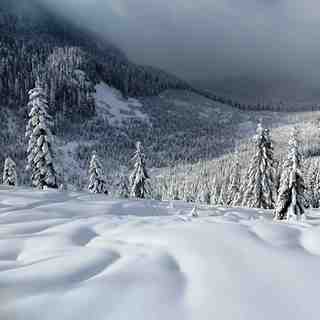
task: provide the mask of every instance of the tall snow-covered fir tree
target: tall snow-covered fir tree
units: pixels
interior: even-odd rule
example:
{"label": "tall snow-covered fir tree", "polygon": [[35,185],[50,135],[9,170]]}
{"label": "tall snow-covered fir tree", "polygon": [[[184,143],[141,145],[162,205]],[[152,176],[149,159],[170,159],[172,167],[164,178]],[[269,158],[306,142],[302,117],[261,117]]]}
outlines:
{"label": "tall snow-covered fir tree", "polygon": [[230,182],[228,188],[226,200],[226,204],[227,206],[231,206],[236,199],[238,194],[240,191],[240,184],[241,176],[239,158],[239,154],[236,150],[234,162],[233,166],[231,170]]}
{"label": "tall snow-covered fir tree", "polygon": [[177,174],[175,169],[174,168],[170,168],[168,180],[167,185],[167,191],[165,197],[164,195],[165,200],[179,200],[179,193],[177,181]]}
{"label": "tall snow-covered fir tree", "polygon": [[201,173],[199,183],[197,198],[196,197],[196,202],[204,204],[210,204],[210,195],[209,182],[208,173],[206,169],[205,168],[201,170]]}
{"label": "tall snow-covered fir tree", "polygon": [[16,165],[14,161],[9,157],[7,158],[6,158],[4,166],[3,179],[3,184],[6,185],[13,186],[17,186],[18,182],[16,169]]}
{"label": "tall snow-covered fir tree", "polygon": [[106,187],[106,179],[104,174],[103,167],[99,159],[96,151],[93,151],[89,167],[89,181],[88,190],[92,193],[103,193],[107,194],[108,193]]}
{"label": "tall snow-covered fir tree", "polygon": [[284,220],[292,218],[299,220],[301,216],[305,214],[305,186],[301,168],[302,157],[298,137],[298,132],[296,128],[293,129],[289,142],[288,157],[281,176],[280,185],[275,211],[275,219],[280,220]]}
{"label": "tall snow-covered fir tree", "polygon": [[232,203],[231,205],[235,207],[238,207],[242,205],[243,199],[245,193],[247,188],[248,176],[248,171],[244,174],[246,175],[241,176],[240,181],[241,179],[240,187],[238,192],[235,196],[235,198]]}
{"label": "tall snow-covered fir tree", "polygon": [[185,178],[182,184],[181,188],[182,192],[181,190],[182,197],[181,197],[183,201],[187,202],[189,201],[188,197],[189,197],[188,191],[188,187],[186,179]]}
{"label": "tall snow-covered fir tree", "polygon": [[273,154],[273,147],[269,131],[268,129],[264,129],[260,123],[257,129],[257,133],[254,139],[255,153],[249,167],[247,176],[246,189],[243,197],[242,206],[247,207],[269,209],[274,208],[275,198],[275,172]]}
{"label": "tall snow-covered fir tree", "polygon": [[146,185],[146,181],[150,178],[146,168],[145,156],[141,142],[137,142],[136,145],[136,151],[132,160],[134,163],[134,169],[130,177],[131,197],[144,199],[146,196],[147,192]]}
{"label": "tall snow-covered fir tree", "polygon": [[320,163],[319,159],[311,159],[310,162],[309,168],[305,168],[306,172],[306,179],[305,184],[307,189],[305,193],[307,204],[313,208],[319,208],[320,202]]}
{"label": "tall snow-covered fir tree", "polygon": [[[317,171],[316,182],[314,186],[314,192],[313,190],[315,204],[314,205],[315,208],[319,208],[320,206],[320,170],[318,169]],[[317,161],[317,165],[319,165],[319,161]],[[318,167],[319,169],[319,166]]]}
{"label": "tall snow-covered fir tree", "polygon": [[169,187],[167,199],[170,200],[179,200],[179,192],[177,183],[175,177],[171,177],[170,181],[169,182]]}
{"label": "tall snow-covered fir tree", "polygon": [[121,175],[120,178],[118,185],[117,194],[118,197],[124,199],[129,198],[130,194],[129,187],[129,182],[127,176]]}
{"label": "tall snow-covered fir tree", "polygon": [[312,162],[307,172],[306,186],[307,192],[306,190],[306,195],[308,202],[309,205],[313,208],[317,208],[319,202],[318,187],[318,183],[317,179],[319,175],[319,172],[318,165],[314,165]]}
{"label": "tall snow-covered fir tree", "polygon": [[29,141],[27,150],[28,156],[27,160],[28,162],[27,168],[31,173],[31,182],[34,187],[42,189],[49,187],[50,188],[57,188],[57,180],[53,160],[53,151],[52,147],[53,141],[52,134],[50,129],[51,123],[51,118],[48,113],[48,104],[46,95],[44,90],[41,86],[40,81],[37,81],[36,86],[33,90],[29,91],[29,100],[28,107],[30,108],[29,119],[26,131],[26,137]]}
{"label": "tall snow-covered fir tree", "polygon": [[218,201],[218,205],[221,206],[227,206],[228,190],[229,183],[229,179],[227,176],[226,178],[222,184],[221,186],[220,193]]}
{"label": "tall snow-covered fir tree", "polygon": [[220,195],[219,190],[219,189],[216,176],[214,176],[214,177],[211,184],[210,197],[210,204],[214,206],[218,205]]}

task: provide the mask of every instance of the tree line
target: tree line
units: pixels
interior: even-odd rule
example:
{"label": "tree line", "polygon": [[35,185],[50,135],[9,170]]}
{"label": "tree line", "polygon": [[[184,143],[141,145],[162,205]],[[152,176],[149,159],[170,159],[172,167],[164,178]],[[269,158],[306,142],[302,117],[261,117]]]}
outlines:
{"label": "tree line", "polygon": [[[35,88],[29,91],[29,101],[28,106],[30,110],[28,115],[29,119],[26,129],[26,137],[28,141],[27,150],[27,164],[26,169],[30,174],[31,183],[33,187],[43,190],[50,188],[57,189],[64,189],[63,183],[59,182],[58,175],[56,171],[54,158],[55,154],[53,144],[53,136],[50,128],[53,124],[52,119],[48,112],[48,106],[47,95],[41,84],[41,80],[38,80]],[[136,151],[133,158],[134,164],[134,168],[130,178],[130,196],[138,198],[144,198],[147,192],[146,185],[146,181],[149,177],[146,167],[144,151],[141,143],[137,142],[136,147]],[[103,193],[108,194],[107,188],[107,184],[103,168],[96,151],[93,150],[89,168],[89,179],[88,190],[93,193]],[[18,181],[15,162],[9,157],[5,160],[3,179],[3,184],[11,186],[17,186]],[[127,188],[126,184],[123,188]]]}
{"label": "tree line", "polygon": [[210,163],[200,163],[196,166],[182,169],[171,168],[166,176],[156,178],[151,189],[154,197],[160,200],[182,200],[199,204],[229,207],[235,207],[258,208],[272,210],[275,218],[281,220],[293,217],[298,219],[304,215],[305,209],[309,207],[318,208],[320,204],[320,191],[319,187],[320,177],[319,164],[318,160],[304,159],[299,138],[299,131],[295,126],[292,130],[288,144],[287,155],[284,159],[276,159],[270,131],[259,124],[256,133],[249,147],[249,156],[242,158],[242,153],[238,150],[230,157]]}
{"label": "tree line", "polygon": [[[309,168],[310,175],[308,187],[305,182],[304,164],[299,133],[296,127],[292,130],[288,145],[287,158],[281,163],[275,158],[273,144],[269,130],[265,128],[259,123],[252,145],[252,155],[247,168],[243,174],[240,163],[240,151],[235,152],[232,161],[224,163],[221,169],[227,171],[222,183],[218,176],[209,176],[207,170],[204,165],[193,179],[188,179],[188,172],[183,175],[184,181],[174,168],[166,178],[162,177],[151,179],[147,169],[144,151],[141,142],[137,142],[135,154],[132,159],[133,169],[129,177],[122,176],[118,184],[118,193],[119,197],[150,198],[164,200],[178,200],[230,207],[237,206],[252,208],[273,209],[275,218],[281,220],[293,217],[298,218],[304,215],[306,206],[319,207],[320,203],[320,189],[317,182],[320,178],[318,166],[314,165]],[[29,91],[28,116],[28,123],[26,128],[27,148],[27,165],[26,169],[29,173],[32,186],[39,189],[56,188],[64,189],[63,182],[59,180],[55,167],[55,155],[51,128],[53,124],[52,119],[48,112],[48,102],[46,90],[43,88],[42,81],[38,78],[35,88]],[[96,151],[93,151],[89,167],[88,190],[93,193],[103,193],[108,194],[108,185],[102,164]],[[14,186],[18,184],[15,162],[9,157],[5,160],[3,179],[4,184]]]}

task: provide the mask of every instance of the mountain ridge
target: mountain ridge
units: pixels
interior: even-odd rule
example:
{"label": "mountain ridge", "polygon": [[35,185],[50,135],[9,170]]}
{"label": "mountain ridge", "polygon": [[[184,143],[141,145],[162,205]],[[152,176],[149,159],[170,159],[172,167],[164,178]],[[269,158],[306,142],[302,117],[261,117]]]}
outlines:
{"label": "mountain ridge", "polygon": [[[25,14],[15,15],[14,6],[19,1],[0,0],[0,105],[2,109],[0,116],[0,166],[4,165],[4,157],[11,156],[16,162],[21,183],[28,184],[28,174],[25,170],[26,154],[26,144],[24,133],[28,112],[28,90],[33,88],[35,80],[40,76],[44,83],[48,95],[49,111],[53,118],[53,132],[56,136],[57,154],[57,168],[62,180],[81,189],[86,183],[86,171],[92,150],[97,150],[109,176],[128,169],[136,141],[141,141],[145,147],[148,158],[148,165],[157,168],[212,159],[232,150],[239,140],[247,138],[256,130],[256,123],[261,117],[260,113],[248,112],[248,107],[192,87],[186,82],[164,71],[148,66],[140,66],[130,62],[123,52],[111,44],[96,37],[88,31],[84,31],[52,13],[43,10],[41,6],[36,9],[44,13],[39,24],[38,14],[31,17]],[[266,124],[276,125],[283,116],[276,120],[274,114],[263,114]],[[8,10],[1,4],[6,3],[12,7]]]}

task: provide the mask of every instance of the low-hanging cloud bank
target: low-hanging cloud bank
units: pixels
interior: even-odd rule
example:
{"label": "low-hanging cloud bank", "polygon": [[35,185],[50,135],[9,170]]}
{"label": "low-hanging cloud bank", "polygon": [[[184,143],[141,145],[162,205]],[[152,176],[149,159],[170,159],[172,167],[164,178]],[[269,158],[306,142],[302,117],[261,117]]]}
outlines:
{"label": "low-hanging cloud bank", "polygon": [[130,58],[139,63],[154,65],[175,73],[191,81],[206,79],[217,81],[233,78],[252,79],[267,83],[274,81],[299,80],[306,87],[317,88],[320,81],[320,69],[318,65],[320,54],[320,44],[318,33],[320,26],[320,5],[318,0],[196,0],[37,0],[42,2],[80,24],[95,31],[103,37],[109,37],[124,50]]}

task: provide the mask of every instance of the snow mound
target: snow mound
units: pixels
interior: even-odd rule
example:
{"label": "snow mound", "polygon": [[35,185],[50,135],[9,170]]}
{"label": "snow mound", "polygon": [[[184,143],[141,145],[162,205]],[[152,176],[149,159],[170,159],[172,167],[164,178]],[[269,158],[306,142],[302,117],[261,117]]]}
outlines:
{"label": "snow mound", "polygon": [[149,122],[149,118],[146,114],[141,111],[142,105],[137,99],[131,98],[126,99],[122,96],[121,92],[109,86],[105,83],[101,82],[95,86],[95,92],[94,97],[98,115],[108,120],[110,124],[116,126],[120,126],[126,121],[132,119],[136,119],[145,122]]}
{"label": "snow mound", "polygon": [[320,267],[320,214],[316,210],[301,224],[273,223],[270,212],[260,210],[215,208],[204,206],[197,206],[198,217],[193,218],[190,214],[194,206],[179,201],[167,202],[128,200],[114,200],[105,196],[82,193],[61,193],[53,191],[44,192],[28,189],[11,189],[0,187],[0,319],[37,320],[75,319],[82,320],[123,320],[128,319],[151,320],[204,320],[211,319],[234,320],[287,319],[294,320],[319,319],[318,300],[320,280],[317,274]]}

